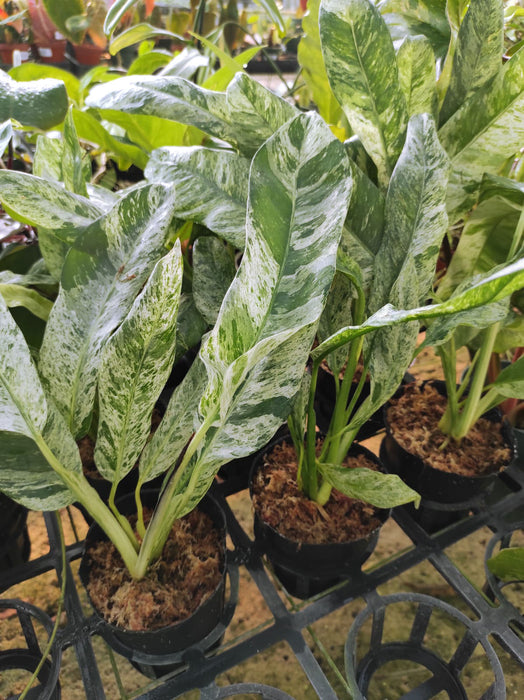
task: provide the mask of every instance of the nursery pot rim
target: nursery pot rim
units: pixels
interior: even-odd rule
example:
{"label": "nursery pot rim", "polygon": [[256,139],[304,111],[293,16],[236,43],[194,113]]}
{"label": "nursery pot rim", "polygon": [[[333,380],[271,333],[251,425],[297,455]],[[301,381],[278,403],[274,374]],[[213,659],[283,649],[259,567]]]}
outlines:
{"label": "nursery pot rim", "polygon": [[[365,536],[341,542],[309,543],[304,543],[299,540],[295,540],[281,533],[275,528],[263,520],[258,513],[254,506],[255,516],[259,518],[260,522],[277,536],[297,546],[302,550],[310,548],[313,551],[318,548],[333,547],[342,547],[351,543],[356,543],[362,540],[366,540],[374,534],[379,531],[390,515],[391,509],[374,506],[377,518],[381,519],[382,523]],[[249,477],[249,491],[251,499],[253,495],[252,490],[253,479],[256,473],[263,464],[264,457],[272,451],[274,447],[284,442],[293,443],[290,433],[281,435],[274,439],[259,453],[256,456],[251,467]],[[379,458],[370,450],[361,444],[354,442],[348,451],[348,456],[353,451],[364,455],[371,459],[384,472],[383,466]],[[323,439],[324,437],[320,432],[316,435]]]}
{"label": "nursery pot rim", "polygon": [[[404,461],[417,461],[421,467],[417,475],[424,479],[431,478],[442,482],[453,481],[463,489],[473,484],[476,488],[474,495],[496,481],[497,477],[508,469],[517,460],[517,452],[515,435],[509,422],[503,415],[501,411],[496,407],[481,416],[494,423],[500,422],[502,426],[503,436],[511,452],[508,462],[497,470],[478,474],[468,475],[445,471],[432,466],[426,459],[410,452],[399,444],[392,432],[387,413],[391,402],[387,401],[383,408],[384,421],[386,433],[383,444],[387,444],[387,441],[394,442],[396,451],[403,457]],[[422,382],[422,386],[427,384],[435,387],[440,394],[445,395],[445,381],[436,379],[429,379]],[[398,398],[404,393],[404,387],[400,387],[391,398]],[[383,458],[384,467],[389,471],[389,462]],[[424,500],[434,500],[430,496],[426,497],[421,493]],[[418,490],[418,486],[413,486],[413,479],[410,486]],[[451,502],[467,501],[461,498],[457,501],[446,501]]]}

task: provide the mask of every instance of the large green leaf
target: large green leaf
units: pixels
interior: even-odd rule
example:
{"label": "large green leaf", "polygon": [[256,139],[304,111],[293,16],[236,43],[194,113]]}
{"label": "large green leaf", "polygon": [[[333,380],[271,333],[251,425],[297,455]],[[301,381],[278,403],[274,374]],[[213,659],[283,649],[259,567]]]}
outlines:
{"label": "large green leaf", "polygon": [[[127,138],[131,143],[125,145],[136,149],[135,144],[148,153],[158,147],[186,145],[188,127],[183,124],[154,116],[139,114],[128,114],[122,111],[104,109],[102,110],[90,110],[89,116],[94,119],[95,114],[107,124],[107,121],[118,126],[125,130]],[[140,157],[143,162],[142,169],[146,168],[147,157],[144,153]]]}
{"label": "large green leaf", "polygon": [[[520,215],[519,209],[498,196],[496,196],[481,203],[472,213],[468,219],[459,239],[459,243],[444,277],[439,285],[439,298],[446,299],[460,283],[476,274],[487,272],[507,260],[508,256]],[[524,192],[521,192],[521,201],[524,206]]]}
{"label": "large green leaf", "polygon": [[43,456],[36,441],[41,443],[45,440],[56,457],[65,459],[71,473],[81,473],[81,463],[75,443],[53,405],[46,397],[23,335],[12,318],[2,298],[0,296],[0,333],[2,340],[0,347],[0,447],[2,454],[2,464],[0,470],[0,490],[28,507],[52,509],[66,505],[73,500],[72,495],[61,479],[56,475]]}
{"label": "large green leaf", "polygon": [[203,224],[209,229],[230,242],[238,248],[243,249],[245,240],[246,210],[250,160],[229,151],[197,147],[183,148],[174,148],[164,147],[153,152],[145,172],[146,178],[152,182],[169,183],[174,189],[176,197],[176,215],[181,218]]}
{"label": "large green leaf", "polygon": [[441,110],[441,123],[445,123],[450,116],[456,112],[469,94],[489,83],[500,71],[503,49],[503,5],[501,0],[472,0],[458,31],[449,84]]}
{"label": "large green leaf", "polygon": [[442,303],[410,309],[397,309],[391,304],[387,304],[360,325],[342,329],[311,351],[311,355],[314,360],[319,360],[340,347],[355,339],[373,332],[377,329],[413,321],[425,321],[446,316],[454,316],[462,312],[488,305],[506,298],[524,286],[524,258],[508,265],[501,266],[490,274],[475,280],[466,288],[455,296]]}
{"label": "large green leaf", "polygon": [[232,251],[225,246],[223,242],[213,237],[208,236],[198,238],[193,247],[193,295],[197,309],[211,327],[215,323],[224,297],[235,275],[235,262]]}
{"label": "large green leaf", "polygon": [[23,82],[17,82],[4,72],[0,70],[0,123],[10,118],[16,119],[22,125],[35,127],[45,130],[57,125],[62,122],[66,115],[68,106],[68,99],[65,86],[62,81],[51,78],[45,78],[37,81]]}
{"label": "large green leaf", "polygon": [[353,183],[351,201],[341,239],[339,256],[354,261],[360,270],[363,290],[367,293],[371,285],[376,254],[379,250],[384,232],[384,213],[385,199],[382,193],[364,173],[350,161]]}
{"label": "large green leaf", "polygon": [[374,282],[369,301],[369,309],[373,312],[388,302],[404,304],[407,300],[398,298],[393,301],[391,295],[395,285],[407,275],[406,266],[414,263],[414,274],[406,284],[411,302],[415,305],[425,299],[433,279],[438,252],[447,227],[445,200],[449,169],[449,161],[439,142],[433,119],[428,115],[416,115],[410,118],[405,146],[394,171],[387,193],[385,208],[385,232],[375,258]]}
{"label": "large green leaf", "polygon": [[497,174],[507,160],[519,150],[524,142],[524,122],[521,117],[524,106],[524,49],[520,49],[504,66],[489,86],[485,86],[468,98],[439,131],[440,140],[451,159],[453,168],[448,193],[448,209],[451,224],[462,216],[475,202],[479,185],[485,173]]}
{"label": "large green leaf", "polygon": [[252,154],[278,128],[297,113],[292,106],[243,73],[238,73],[223,94],[199,87],[183,78],[163,76],[125,77],[93,88],[85,102],[90,106],[105,110],[121,111],[130,114],[154,116],[194,126],[211,135],[227,141]]}
{"label": "large green leaf", "polygon": [[435,84],[436,76],[435,57],[429,41],[423,36],[411,37],[407,36],[400,45],[397,55],[400,85],[405,97],[409,117],[421,113],[429,113],[436,119],[438,110],[438,101]]}
{"label": "large green leaf", "polygon": [[414,501],[418,503],[420,498],[417,493],[403,482],[397,475],[378,472],[363,468],[353,468],[349,469],[336,465],[325,463],[319,463],[319,467],[323,476],[330,485],[342,493],[353,498],[359,499],[380,508],[389,508]]}
{"label": "large green leaf", "polygon": [[107,342],[103,350],[100,365],[98,385],[99,419],[95,453],[97,468],[106,479],[118,483],[132,468],[140,455],[150,433],[153,408],[168,378],[174,359],[177,314],[182,280],[182,258],[179,242],[163,259],[157,263],[143,290],[134,303],[123,323]]}
{"label": "large green leaf", "polygon": [[47,229],[52,229],[57,237],[69,243],[75,240],[78,234],[104,213],[86,198],[67,191],[59,183],[28,174],[2,170],[0,174],[0,200],[2,204],[17,220],[36,226],[41,226]]}
{"label": "large green leaf", "polygon": [[[234,281],[225,297],[213,330],[204,339],[200,354],[207,371],[207,385],[200,404],[200,429],[189,447],[195,454],[183,471],[178,471],[163,500],[171,518],[178,517],[193,507],[202,497],[219,465],[232,458],[245,456],[267,441],[289,413],[292,401],[300,385],[308,353],[335,269],[336,251],[348,203],[350,179],[344,149],[317,114],[300,115],[280,129],[258,152],[253,161],[250,178],[246,250]],[[318,180],[320,167],[325,176]]]}
{"label": "large green leaf", "polygon": [[321,49],[319,27],[319,21],[320,0],[309,0],[307,13],[303,19],[302,26],[304,33],[300,40],[298,48],[298,60],[302,70],[301,74],[312,94],[313,99],[320,114],[328,124],[336,125],[340,119],[342,110],[331,89],[325,67]]}
{"label": "large green leaf", "polygon": [[78,105],[81,101],[80,90],[80,81],[70,72],[50,65],[28,62],[12,68],[9,71],[9,76],[18,82],[35,81],[45,78],[52,78],[64,82],[68,96],[72,101]]}
{"label": "large green leaf", "polygon": [[88,429],[95,396],[96,384],[101,351],[109,336],[124,318],[155,264],[165,251],[165,240],[173,212],[173,194],[163,187],[156,184],[132,190],[120,199],[108,214],[98,220],[81,235],[68,253],[62,272],[61,288],[48,322],[40,356],[40,370],[46,382],[47,387],[75,437],[83,436]]}
{"label": "large green leaf", "polygon": [[333,91],[344,111],[354,132],[359,136],[366,150],[376,164],[380,181],[386,185],[402,148],[406,134],[407,114],[404,96],[400,88],[396,57],[391,38],[384,20],[369,0],[323,0],[320,13],[320,34],[326,68]]}
{"label": "large green leaf", "polygon": [[111,135],[101,122],[90,112],[73,109],[73,117],[76,130],[80,138],[91,143],[96,144],[104,150],[117,156],[119,166],[123,169],[127,169],[132,163],[142,169],[146,167],[147,161],[147,156],[142,149],[131,143],[126,143]]}

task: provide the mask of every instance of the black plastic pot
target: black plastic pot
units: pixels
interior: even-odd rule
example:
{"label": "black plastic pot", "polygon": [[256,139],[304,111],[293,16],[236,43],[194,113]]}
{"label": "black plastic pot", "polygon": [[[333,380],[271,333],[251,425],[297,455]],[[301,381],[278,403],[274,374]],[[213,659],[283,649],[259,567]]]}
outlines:
{"label": "black plastic pot", "polygon": [[[255,542],[259,550],[266,555],[277,577],[289,593],[298,598],[305,599],[317,594],[353,576],[360,571],[362,565],[369,557],[377,544],[380,528],[376,529],[366,537],[340,543],[324,544],[311,544],[298,542],[283,535],[274,528],[263,521],[255,510],[254,519]],[[250,492],[255,473],[263,466],[264,457],[276,446],[284,442],[290,442],[289,436],[281,436],[270,444],[264,452],[258,455],[253,464],[250,477]],[[362,454],[382,468],[376,456],[361,445],[354,444],[348,454],[353,455]],[[377,509],[377,516],[383,524],[389,516],[390,510]]]}
{"label": "black plastic pot", "polygon": [[[107,622],[95,609],[95,614],[98,618],[97,631],[113,649],[127,658],[142,672],[149,677],[156,678],[177,668],[181,662],[181,652],[204,641],[204,650],[207,651],[219,642],[224,630],[222,623],[225,617],[226,563],[226,525],[225,516],[220,506],[211,496],[207,495],[197,508],[209,516],[222,533],[221,540],[224,563],[222,577],[213,594],[202,603],[190,617],[172,625],[150,631],[136,631],[128,630]],[[90,574],[90,560],[86,553],[90,543],[108,539],[97,524],[93,524],[88,531],[79,573],[82,582],[87,591]],[[134,499],[131,495],[118,502],[118,507],[121,513],[128,515],[134,511]],[[142,494],[143,505],[155,506],[158,492],[147,491]]]}
{"label": "black plastic pot", "polygon": [[[500,475],[516,458],[516,445],[511,426],[498,409],[493,409],[483,416],[493,423],[503,422],[503,434],[508,446],[512,451],[512,458],[506,467],[502,470],[476,476],[467,476],[443,471],[435,468],[419,457],[408,452],[394,438],[387,417],[388,404],[383,408],[386,435],[381,445],[380,456],[386,470],[400,476],[404,482],[420,494],[422,498],[421,506],[416,510],[411,504],[402,507],[430,533],[449,525],[466,516],[470,510],[483,502],[483,498],[492,491]],[[441,394],[445,395],[445,382],[438,380],[429,381]],[[401,395],[403,388],[395,394],[395,398]]]}
{"label": "black plastic pot", "polygon": [[30,553],[30,542],[27,527],[27,509],[4,495],[0,493],[0,571],[4,571],[11,568],[22,564],[28,561]]}

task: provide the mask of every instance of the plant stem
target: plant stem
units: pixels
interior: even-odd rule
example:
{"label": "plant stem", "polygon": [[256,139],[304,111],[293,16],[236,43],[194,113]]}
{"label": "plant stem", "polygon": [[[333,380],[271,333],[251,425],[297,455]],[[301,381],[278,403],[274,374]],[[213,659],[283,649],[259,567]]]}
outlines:
{"label": "plant stem", "polygon": [[445,434],[451,434],[451,430],[458,419],[459,413],[456,380],[456,351],[454,338],[452,336],[446,345],[438,346],[437,351],[441,359],[447,394],[447,403],[445,411],[439,422],[439,428]]}
{"label": "plant stem", "polygon": [[138,553],[139,545],[134,532],[127,518],[121,514],[116,506],[115,501],[116,491],[118,484],[115,480],[112,484],[108,502],[110,508],[129,538],[135,549]]}
{"label": "plant stem", "polygon": [[478,362],[472,377],[468,395],[466,396],[464,409],[458,417],[457,422],[448,433],[456,440],[461,440],[468,432],[481,415],[478,411],[487,372],[495,340],[500,328],[500,321],[489,327],[479,352]]}
{"label": "plant stem", "polygon": [[[216,411],[207,417],[194,435],[185,453],[181,463],[166,487],[162,494],[146,530],[144,538],[138,554],[135,578],[139,579],[144,577],[151,562],[160,555],[176,517],[172,516],[170,512],[171,502],[176,492],[177,486],[185,470],[198,447],[205,437],[211,425],[216,418]],[[185,488],[185,494],[190,497],[189,489]]]}
{"label": "plant stem", "polygon": [[316,416],[314,408],[314,400],[319,372],[320,362],[313,362],[308,405],[306,436],[306,446],[302,468],[302,487],[305,494],[310,498],[314,500],[316,498],[318,489],[318,476],[316,466]]}
{"label": "plant stem", "polygon": [[55,456],[43,439],[41,435],[33,434],[34,439],[41,452],[55,472],[59,475],[65,484],[103,530],[119,552],[129,572],[134,576],[137,559],[137,554],[132,543],[118,521],[109,508],[101,499],[96,491],[81,473],[72,472],[63,466]]}

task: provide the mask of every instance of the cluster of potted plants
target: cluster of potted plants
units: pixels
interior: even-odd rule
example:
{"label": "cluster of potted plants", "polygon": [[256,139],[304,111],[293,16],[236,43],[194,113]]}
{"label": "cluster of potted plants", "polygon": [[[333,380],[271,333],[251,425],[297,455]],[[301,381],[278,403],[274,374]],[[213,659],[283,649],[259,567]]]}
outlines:
{"label": "cluster of potted plants", "polygon": [[[424,490],[425,473],[471,472],[460,455],[475,423],[505,398],[523,395],[524,363],[521,357],[485,387],[486,369],[494,348],[522,344],[521,312],[515,295],[524,284],[522,186],[500,172],[520,147],[524,129],[513,117],[524,100],[522,48],[503,64],[502,3],[497,0],[473,0],[465,15],[449,16],[449,49],[437,81],[435,51],[428,38],[406,35],[397,51],[385,20],[369,0],[322,0],[316,34],[308,38],[322,50],[322,72],[313,80],[320,113],[303,113],[250,78],[238,67],[225,92],[170,75],[125,77],[92,87],[85,105],[124,125],[136,117],[186,125],[207,135],[200,146],[167,145],[148,153],[144,180],[116,193],[93,183],[71,109],[64,121],[62,141],[39,136],[33,175],[0,171],[0,202],[13,217],[38,228],[43,269],[58,283],[56,300],[32,290],[31,308],[47,308],[42,344],[31,349],[7,307],[29,302],[20,289],[34,285],[35,269],[15,279],[0,300],[1,492],[31,509],[57,509],[77,501],[95,522],[87,541],[81,572],[93,603],[120,644],[177,651],[188,619],[205,616],[189,643],[207,635],[217,619],[201,609],[208,600],[219,618],[225,578],[224,524],[214,505],[203,502],[221,466],[262,449],[286,420],[290,436],[252,471],[258,535],[284,582],[306,596],[359,569],[391,507],[420,500],[464,501],[450,485]],[[396,393],[416,351],[421,323],[443,361],[445,388],[411,386],[388,405],[385,465],[358,445],[359,431]],[[472,477],[467,489],[506,468],[515,454],[498,416],[480,424],[482,434],[493,426],[495,452]],[[322,366],[333,374],[335,399],[324,435],[316,433],[317,379]],[[199,346],[187,373],[174,390],[153,432],[152,414],[174,366],[190,346]],[[493,208],[495,198],[519,213],[515,227],[502,230],[504,245],[494,244],[481,207]],[[437,463],[414,443],[412,405],[426,396],[436,412],[422,431],[436,450]],[[94,463],[110,487],[106,503],[87,480],[77,444],[87,437],[94,443]],[[466,221],[451,264],[436,278],[443,239],[459,218]],[[463,384],[456,388],[454,356],[463,343],[479,348]],[[457,263],[473,224],[480,240],[464,266]],[[136,475],[130,497],[118,501],[117,488],[130,472]],[[166,584],[176,573],[179,607],[169,604]],[[304,586],[299,583],[313,557],[319,572]],[[178,591],[184,578],[193,586],[185,597]],[[183,543],[192,549],[187,557],[174,556]],[[291,525],[303,524],[310,538],[305,540]],[[407,425],[407,435],[392,425],[394,417]],[[336,137],[342,129],[353,133],[346,142]],[[149,636],[152,628],[163,635],[161,644]]]}

